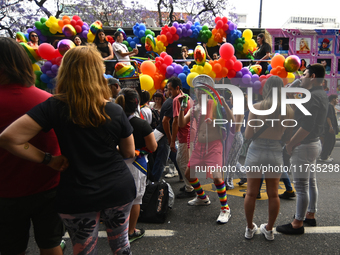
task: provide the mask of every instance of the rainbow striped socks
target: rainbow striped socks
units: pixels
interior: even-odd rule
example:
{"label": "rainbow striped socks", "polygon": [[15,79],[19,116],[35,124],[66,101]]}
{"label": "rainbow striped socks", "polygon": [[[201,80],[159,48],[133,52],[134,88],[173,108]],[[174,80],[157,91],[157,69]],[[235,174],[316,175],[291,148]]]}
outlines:
{"label": "rainbow striped socks", "polygon": [[202,199],[203,201],[206,197],[206,195],[203,189],[202,188],[198,178],[197,178],[192,182],[189,183],[194,187],[194,189],[197,194],[198,198]]}
{"label": "rainbow striped socks", "polygon": [[221,209],[223,210],[225,209],[229,210],[229,206],[227,202],[226,188],[224,180],[223,182],[217,185],[215,184],[218,194],[219,199],[221,204]]}

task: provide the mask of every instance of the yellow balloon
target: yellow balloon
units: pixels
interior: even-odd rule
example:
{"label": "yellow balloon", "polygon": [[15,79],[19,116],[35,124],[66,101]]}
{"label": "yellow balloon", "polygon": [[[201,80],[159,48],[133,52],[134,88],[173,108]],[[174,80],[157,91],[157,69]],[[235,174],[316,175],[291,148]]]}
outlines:
{"label": "yellow balloon", "polygon": [[204,68],[204,74],[208,74],[212,71],[212,67],[210,63],[205,63]]}
{"label": "yellow balloon", "polygon": [[195,72],[191,72],[187,77],[186,82],[187,80],[187,84],[191,87],[193,87],[192,81],[195,77],[199,75],[199,74]]}
{"label": "yellow balloon", "polygon": [[287,76],[288,80],[288,83],[292,83],[295,79],[295,75],[293,73],[289,72],[288,72]]}
{"label": "yellow balloon", "polygon": [[151,101],[152,97],[156,91],[157,90],[153,87],[152,89],[148,90],[148,91],[150,95],[150,99]]}
{"label": "yellow balloon", "polygon": [[34,64],[32,64],[33,71],[35,72],[36,71],[40,71],[41,70],[39,66],[39,64],[38,66],[35,62]]}
{"label": "yellow balloon", "polygon": [[216,73],[212,71],[207,75],[209,76],[213,79],[217,78],[216,77]]}
{"label": "yellow balloon", "polygon": [[197,66],[196,68],[196,72],[199,74],[203,74],[204,72],[204,67],[202,66]]}
{"label": "yellow balloon", "polygon": [[247,29],[243,31],[243,37],[244,37],[246,41],[251,40],[253,36],[253,32],[249,29]]}
{"label": "yellow balloon", "polygon": [[154,82],[152,78],[148,75],[140,75],[139,77],[142,91],[143,90],[148,90],[148,91],[154,88]]}

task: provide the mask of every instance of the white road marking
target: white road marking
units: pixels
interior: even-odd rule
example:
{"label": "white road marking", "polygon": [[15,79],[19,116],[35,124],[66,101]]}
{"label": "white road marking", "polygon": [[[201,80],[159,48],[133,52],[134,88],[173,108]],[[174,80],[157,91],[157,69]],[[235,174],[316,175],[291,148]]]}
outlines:
{"label": "white road marking", "polygon": [[[305,234],[329,234],[340,233],[340,226],[322,226],[318,227],[306,227],[304,228],[305,232]],[[277,232],[275,228],[273,230],[274,234],[282,234],[278,232]],[[259,228],[258,229],[256,233],[257,234],[262,234]]]}
{"label": "white road marking", "polygon": [[[170,230],[166,230],[160,229],[158,230],[146,230],[145,233],[145,237],[170,237],[175,235],[176,231]],[[107,236],[107,235],[106,231],[99,231],[98,233],[98,237],[101,238],[106,238]],[[70,238],[69,234],[67,233],[62,237],[65,238]]]}

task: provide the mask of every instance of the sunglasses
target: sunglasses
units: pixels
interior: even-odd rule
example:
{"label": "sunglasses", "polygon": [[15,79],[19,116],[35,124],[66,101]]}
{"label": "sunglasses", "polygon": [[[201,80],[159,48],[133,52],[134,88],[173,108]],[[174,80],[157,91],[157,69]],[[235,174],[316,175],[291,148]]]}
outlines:
{"label": "sunglasses", "polygon": [[38,37],[38,35],[31,35],[31,37]]}

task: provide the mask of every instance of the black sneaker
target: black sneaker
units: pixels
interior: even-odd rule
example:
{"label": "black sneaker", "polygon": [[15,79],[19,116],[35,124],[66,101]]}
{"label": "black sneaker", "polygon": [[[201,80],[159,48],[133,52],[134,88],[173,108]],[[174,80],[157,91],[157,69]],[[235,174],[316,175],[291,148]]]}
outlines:
{"label": "black sneaker", "polygon": [[137,230],[139,229],[135,229],[133,234],[130,235],[129,233],[129,242],[131,243],[136,240],[142,238],[145,234],[145,230],[143,229]]}
{"label": "black sneaker", "polygon": [[185,198],[196,197],[196,192],[194,190],[191,192],[185,192],[187,191],[182,192],[176,196],[176,198],[181,199],[181,198]]}
{"label": "black sneaker", "polygon": [[317,224],[316,225],[316,220],[314,219],[309,219],[305,218],[305,220],[303,222],[311,226],[316,226]]}
{"label": "black sneaker", "polygon": [[247,183],[247,178],[240,178],[240,181],[236,183],[239,185],[240,186],[241,186],[246,183]]}
{"label": "black sneaker", "polygon": [[304,234],[304,228],[303,226],[299,228],[295,229],[296,228],[293,228],[291,223],[285,225],[283,225],[276,227],[276,231],[280,232],[284,234],[291,235],[299,235]]}
{"label": "black sneaker", "polygon": [[285,191],[284,193],[279,195],[279,198],[284,199],[289,199],[293,197],[296,197],[296,195],[294,191],[293,192],[289,192]]}
{"label": "black sneaker", "polygon": [[184,192],[185,190],[186,185],[185,185],[179,189],[181,192]]}

